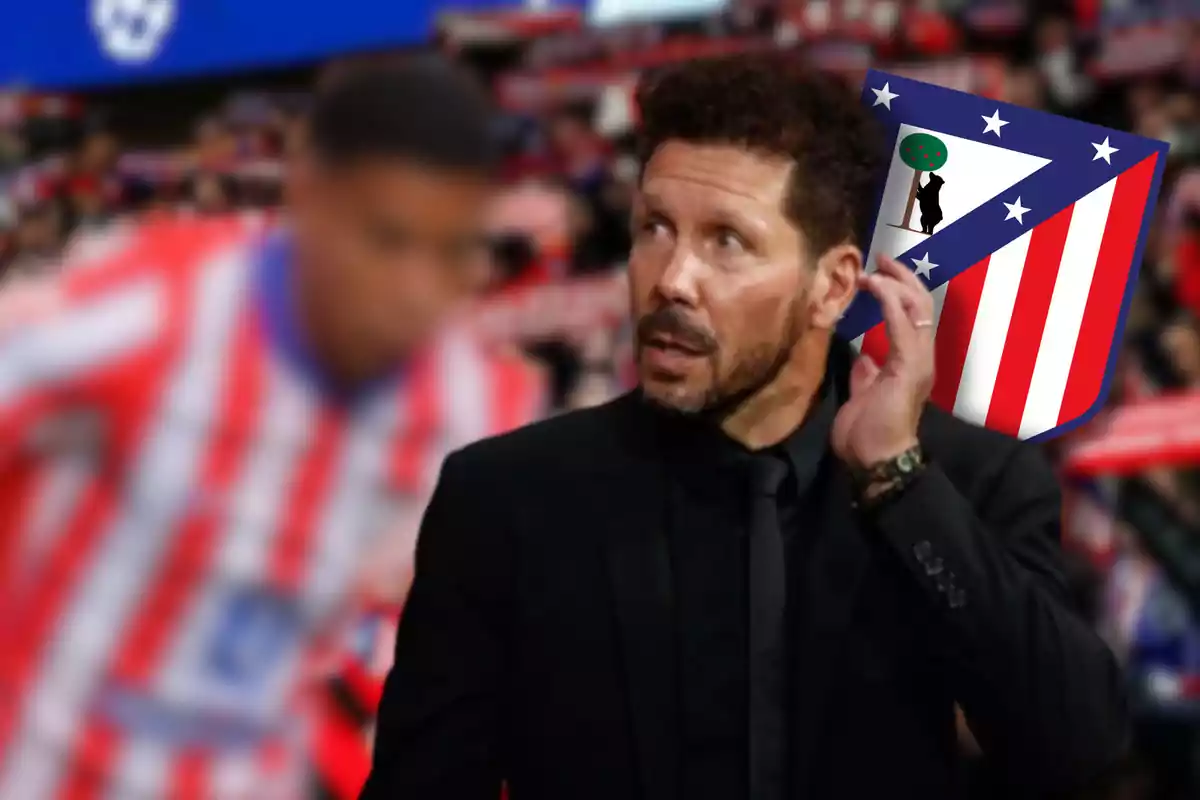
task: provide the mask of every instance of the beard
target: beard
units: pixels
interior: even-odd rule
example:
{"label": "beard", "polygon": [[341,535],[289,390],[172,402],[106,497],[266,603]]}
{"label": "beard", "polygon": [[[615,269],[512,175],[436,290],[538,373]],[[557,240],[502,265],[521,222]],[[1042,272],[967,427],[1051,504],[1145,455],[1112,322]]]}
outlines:
{"label": "beard", "polygon": [[676,307],[665,307],[643,317],[637,325],[638,351],[656,333],[670,334],[689,346],[694,346],[707,360],[709,377],[706,387],[694,387],[681,385],[656,392],[648,391],[644,385],[641,394],[644,400],[663,411],[682,416],[721,421],[736,411],[748,400],[776,381],[789,361],[796,346],[810,326],[805,311],[807,296],[806,290],[790,304],[777,335],[769,340],[758,342],[730,354],[732,365],[727,371],[722,371],[722,350],[714,336],[691,325]]}

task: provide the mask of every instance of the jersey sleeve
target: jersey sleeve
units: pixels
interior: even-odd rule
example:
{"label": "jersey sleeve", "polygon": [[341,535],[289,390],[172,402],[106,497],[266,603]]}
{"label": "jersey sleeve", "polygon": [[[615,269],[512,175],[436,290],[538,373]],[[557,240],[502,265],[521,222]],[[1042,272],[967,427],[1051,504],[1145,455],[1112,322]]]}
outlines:
{"label": "jersey sleeve", "polygon": [[103,387],[139,355],[152,349],[164,326],[167,313],[164,287],[148,273],[95,291],[77,292],[69,274],[52,280],[10,285],[0,292],[0,457],[7,455],[23,433],[41,417],[68,402],[103,403]]}

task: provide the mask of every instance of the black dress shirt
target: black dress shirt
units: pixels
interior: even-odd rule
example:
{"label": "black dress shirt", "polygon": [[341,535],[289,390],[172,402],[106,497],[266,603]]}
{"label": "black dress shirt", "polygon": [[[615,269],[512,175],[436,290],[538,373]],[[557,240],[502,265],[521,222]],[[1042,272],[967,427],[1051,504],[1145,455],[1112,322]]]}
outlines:
{"label": "black dress shirt", "polygon": [[[769,590],[761,576],[752,577],[750,530],[755,476],[763,470],[762,461],[775,461],[784,478],[776,494],[777,527],[786,548],[785,584],[796,582],[814,531],[804,530],[811,486],[826,455],[831,424],[838,404],[832,387],[824,387],[811,417],[780,445],[752,452],[713,429],[678,422],[673,429],[677,492],[675,506],[688,505],[685,514],[680,507],[668,534],[676,599],[681,697],[681,796],[690,800],[750,798],[752,739],[757,752],[768,752],[771,764],[764,775],[759,762],[754,782],[760,800],[786,797],[787,716],[789,663],[798,655],[786,647],[772,651],[771,663],[755,666],[756,682],[751,684],[751,612],[774,599],[750,594]],[[785,612],[779,615],[779,641],[792,642],[786,619],[795,615],[797,591],[788,591]],[[718,524],[688,524],[711,516]]]}

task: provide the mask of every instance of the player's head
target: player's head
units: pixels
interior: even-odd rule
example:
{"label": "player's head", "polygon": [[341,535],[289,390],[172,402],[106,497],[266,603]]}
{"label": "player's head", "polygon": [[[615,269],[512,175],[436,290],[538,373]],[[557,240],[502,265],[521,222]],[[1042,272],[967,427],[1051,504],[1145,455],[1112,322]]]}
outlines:
{"label": "player's head", "polygon": [[874,195],[872,187],[882,155],[880,138],[870,117],[847,88],[785,54],[764,54],[690,62],[646,78],[637,89],[643,169],[635,205],[630,269],[632,306],[637,329],[637,360],[642,390],[651,400],[683,412],[729,412],[788,373],[802,371],[806,359],[822,360],[833,327],[853,296],[863,257],[856,243]]}
{"label": "player's head", "polygon": [[489,102],[484,92],[467,76],[441,60],[422,58],[403,62],[359,67],[335,78],[319,91],[302,135],[290,190],[305,291],[323,309],[315,313],[342,350],[354,350],[363,365],[374,366],[404,353],[432,331],[450,308],[471,291],[486,253],[482,229],[485,207],[490,197],[493,165]]}

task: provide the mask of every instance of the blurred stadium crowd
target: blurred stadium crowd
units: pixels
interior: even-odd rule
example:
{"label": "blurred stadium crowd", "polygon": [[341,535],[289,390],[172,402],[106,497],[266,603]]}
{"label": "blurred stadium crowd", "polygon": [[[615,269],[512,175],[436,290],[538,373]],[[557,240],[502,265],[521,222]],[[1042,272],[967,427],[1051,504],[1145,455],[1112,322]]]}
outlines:
{"label": "blurred stadium crowd", "polygon": [[[629,244],[625,221],[638,168],[630,139],[632,82],[639,71],[669,61],[743,49],[799,47],[823,67],[855,77],[870,66],[1168,141],[1171,155],[1108,407],[1086,427],[1048,445],[1062,468],[1065,502],[1064,543],[1072,556],[1079,599],[1129,665],[1139,721],[1137,751],[1112,797],[1200,798],[1200,409],[1200,5],[1182,2],[1045,2],[759,0],[737,3],[722,16],[597,31],[582,27],[578,13],[446,14],[435,45],[476,68],[493,86],[504,115],[496,134],[507,143],[506,191],[494,210],[493,279],[474,321],[500,346],[522,349],[546,370],[555,410],[601,402],[628,387],[621,265]],[[284,164],[309,88],[343,63],[187,85],[77,95],[0,94],[0,291],[9,296],[149,215],[239,215],[249,226],[270,225],[282,200]],[[366,610],[345,655],[331,666],[315,714],[314,792],[326,797],[352,797],[364,775],[370,717],[388,661],[396,607]]]}

